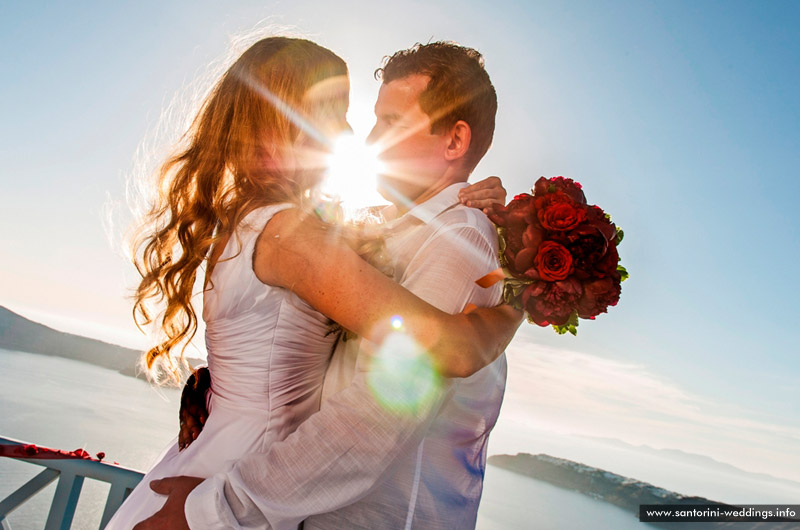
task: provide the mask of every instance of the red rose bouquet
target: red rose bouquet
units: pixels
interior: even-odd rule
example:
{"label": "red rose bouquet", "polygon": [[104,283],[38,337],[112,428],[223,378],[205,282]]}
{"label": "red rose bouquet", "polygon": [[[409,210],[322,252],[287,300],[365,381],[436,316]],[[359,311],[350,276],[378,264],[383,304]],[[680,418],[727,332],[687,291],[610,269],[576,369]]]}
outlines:
{"label": "red rose bouquet", "polygon": [[592,319],[618,303],[622,283],[629,275],[619,263],[617,248],[623,237],[623,231],[612,223],[610,217],[598,206],[588,205],[580,183],[560,176],[547,179],[542,177],[535,184],[532,193],[518,195],[506,206],[495,207],[489,217],[498,227],[502,276],[495,274],[481,279],[482,285],[494,283],[491,278],[504,278],[504,300],[513,306],[526,311],[530,322],[543,326],[552,325],[558,333],[577,333],[578,318]]}

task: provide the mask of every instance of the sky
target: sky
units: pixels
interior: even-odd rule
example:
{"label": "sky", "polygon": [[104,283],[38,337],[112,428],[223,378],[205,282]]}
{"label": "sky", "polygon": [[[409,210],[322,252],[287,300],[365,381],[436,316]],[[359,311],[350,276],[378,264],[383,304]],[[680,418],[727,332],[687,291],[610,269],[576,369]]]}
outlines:
{"label": "sky", "polygon": [[626,232],[619,253],[632,278],[623,284],[621,303],[595,321],[582,323],[577,337],[558,336],[549,329],[525,325],[509,349],[509,389],[503,413],[528,425],[710,455],[743,468],[800,480],[800,368],[796,270],[800,255],[800,209],[792,205],[800,190],[800,100],[795,93],[800,81],[800,4],[791,1],[749,2],[612,1],[608,2],[474,1],[408,2],[144,1],[135,3],[79,2],[0,2],[0,253],[0,304],[56,327],[127,344],[146,345],[131,324],[129,290],[137,278],[122,252],[121,235],[130,216],[126,209],[126,185],[164,146],[165,109],[211,78],[209,71],[229,54],[232,37],[257,28],[290,29],[333,50],[349,63],[352,84],[350,120],[357,134],[367,134],[379,84],[371,75],[384,56],[422,41],[454,40],[482,51],[500,101],[494,144],[471,178],[499,175],[511,195],[528,190],[539,176],[565,175],[583,183],[589,202],[601,205]]}

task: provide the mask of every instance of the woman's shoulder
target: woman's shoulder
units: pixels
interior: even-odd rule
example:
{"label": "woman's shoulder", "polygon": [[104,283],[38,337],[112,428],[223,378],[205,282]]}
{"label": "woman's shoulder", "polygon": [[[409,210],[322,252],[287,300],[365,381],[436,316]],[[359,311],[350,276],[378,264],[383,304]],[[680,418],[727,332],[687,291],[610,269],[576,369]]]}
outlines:
{"label": "woman's shoulder", "polygon": [[292,209],[296,209],[296,205],[288,202],[265,205],[255,208],[244,216],[236,229],[241,232],[248,231],[260,233],[274,216],[283,211]]}
{"label": "woman's shoulder", "polygon": [[309,262],[319,259],[326,254],[326,249],[330,249],[338,243],[338,237],[331,237],[330,226],[322,222],[313,212],[309,212],[305,209],[290,205],[270,212],[258,234],[253,255],[253,269],[261,282],[273,285],[282,285],[284,277],[293,277],[302,270],[308,267]]}
{"label": "woman's shoulder", "polygon": [[291,203],[276,203],[257,207],[246,214],[239,222],[233,232],[227,238],[224,243],[224,250],[215,262],[221,262],[230,260],[240,255],[244,251],[246,255],[251,256],[252,250],[255,245],[259,235],[270,222],[273,217],[279,213],[292,208],[294,205]]}

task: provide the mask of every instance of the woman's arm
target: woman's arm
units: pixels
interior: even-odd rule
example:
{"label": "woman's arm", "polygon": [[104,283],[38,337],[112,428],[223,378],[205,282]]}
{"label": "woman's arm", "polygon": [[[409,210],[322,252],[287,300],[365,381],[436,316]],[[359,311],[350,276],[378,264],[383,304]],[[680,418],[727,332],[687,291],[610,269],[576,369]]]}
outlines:
{"label": "woman's arm", "polygon": [[275,215],[259,237],[253,263],[255,273],[262,282],[290,289],[318,310],[343,326],[378,344],[392,331],[392,317],[401,316],[404,330],[431,354],[434,364],[442,375],[450,377],[467,377],[490,363],[503,352],[522,320],[522,314],[510,307],[482,308],[466,314],[451,315],[439,310],[415,296],[365,262],[324,224],[294,208]]}

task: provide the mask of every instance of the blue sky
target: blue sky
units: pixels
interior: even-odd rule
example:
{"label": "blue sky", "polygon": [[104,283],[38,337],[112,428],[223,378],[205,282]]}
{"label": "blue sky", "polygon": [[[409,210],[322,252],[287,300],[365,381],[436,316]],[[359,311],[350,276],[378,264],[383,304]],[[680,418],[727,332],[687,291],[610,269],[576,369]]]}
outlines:
{"label": "blue sky", "polygon": [[[799,3],[789,1],[741,2],[616,1],[612,2],[323,2],[142,2],[127,5],[102,2],[21,2],[0,4],[0,161],[2,249],[0,303],[86,333],[128,341],[132,330],[125,288],[135,276],[119,253],[116,226],[110,242],[102,223],[109,206],[118,214],[139,144],[154,129],[168,100],[228,51],[230,36],[260,25],[287,25],[339,53],[350,64],[353,89],[351,117],[357,133],[365,134],[378,85],[371,76],[383,56],[429,38],[455,40],[483,51],[500,103],[494,147],[476,170],[475,179],[499,174],[511,194],[526,191],[539,176],[566,175],[582,181],[590,201],[602,205],[627,232],[620,253],[631,274],[617,308],[580,328],[579,337],[559,337],[546,329],[524,328],[510,355],[512,367],[542,366],[540,352],[568,351],[570,360],[586,354],[596,361],[572,364],[576,381],[591,382],[595,368],[611,390],[623,384],[669,401],[678,393],[703,415],[760,423],[755,436],[773,456],[800,449],[800,369],[796,266],[800,258],[800,215],[797,208],[800,141],[800,74]],[[618,424],[601,434],[663,446],[702,447],[700,433],[689,441],[663,436],[654,425],[640,430]],[[665,414],[664,410],[617,402],[612,415]],[[574,402],[584,412],[561,429],[583,433],[589,399]],[[530,421],[535,424],[549,408],[540,400],[530,404]],[[635,400],[630,393],[603,392],[593,387],[597,399]],[[730,429],[727,461],[737,459],[734,441],[741,430]],[[564,376],[567,365],[544,363]],[[676,405],[671,411],[680,419],[689,414]],[[524,396],[523,388],[511,389],[509,396]]]}

